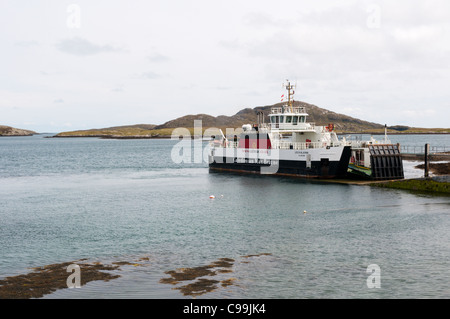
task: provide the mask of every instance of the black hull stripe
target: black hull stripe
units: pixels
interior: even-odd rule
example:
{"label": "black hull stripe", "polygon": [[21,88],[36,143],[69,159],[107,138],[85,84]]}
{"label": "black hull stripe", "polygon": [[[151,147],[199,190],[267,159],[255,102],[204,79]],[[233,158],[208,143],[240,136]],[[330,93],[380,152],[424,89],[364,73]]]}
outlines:
{"label": "black hull stripe", "polygon": [[[280,160],[279,163],[278,170],[274,173],[269,175],[293,176],[309,178],[333,178],[344,177],[346,176],[351,153],[350,147],[345,147],[339,161],[312,161],[310,169],[306,167],[306,161],[294,161]],[[229,163],[225,160],[221,163],[214,162],[209,165],[210,169],[217,170],[239,172],[244,172],[261,174],[261,167],[268,167],[268,165],[253,163],[233,163],[234,159],[229,159]]]}

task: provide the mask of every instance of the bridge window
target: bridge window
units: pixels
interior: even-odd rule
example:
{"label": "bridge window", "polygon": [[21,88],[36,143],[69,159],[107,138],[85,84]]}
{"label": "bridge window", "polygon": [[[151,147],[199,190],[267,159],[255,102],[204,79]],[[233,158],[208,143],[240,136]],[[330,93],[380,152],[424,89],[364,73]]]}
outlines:
{"label": "bridge window", "polygon": [[305,121],[305,116],[300,116],[300,123],[304,123]]}
{"label": "bridge window", "polygon": [[292,121],[292,116],[286,116],[286,123],[291,123]]}
{"label": "bridge window", "polygon": [[297,125],[298,119],[298,117],[297,116],[293,116],[293,125]]}

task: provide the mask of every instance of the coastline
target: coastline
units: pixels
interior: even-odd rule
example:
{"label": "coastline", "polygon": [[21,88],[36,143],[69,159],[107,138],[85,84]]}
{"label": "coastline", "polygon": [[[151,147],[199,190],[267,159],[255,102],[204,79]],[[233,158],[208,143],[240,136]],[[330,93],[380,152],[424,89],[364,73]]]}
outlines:
{"label": "coastline", "polygon": [[[388,130],[387,135],[450,135],[450,131],[448,132],[389,132]],[[335,134],[340,135],[344,135],[351,134],[358,135],[356,134],[375,135],[384,135],[384,132],[341,132]]]}
{"label": "coastline", "polygon": [[0,137],[5,137],[24,136],[30,136],[38,134],[38,133],[35,132],[30,130],[16,128],[14,127],[4,125],[0,125]]}
{"label": "coastline", "polygon": [[386,181],[378,183],[374,183],[368,184],[371,186],[394,189],[398,189],[410,191],[414,191],[421,192],[434,195],[450,195],[450,183],[445,181],[438,181],[431,178],[411,178],[413,179],[396,180]]}
{"label": "coastline", "polygon": [[[171,139],[172,135],[165,134],[161,134],[149,135],[150,134],[142,135],[122,135],[100,134],[84,134],[62,135],[59,134],[65,134],[65,132],[61,132],[63,133],[58,133],[52,136],[48,136],[45,138],[92,138],[115,139],[161,139],[159,138],[167,139]],[[416,132],[412,133],[388,133],[388,135],[450,135],[450,132],[432,132],[424,133]],[[363,134],[370,135],[382,135],[385,133],[375,132],[344,132],[340,133],[335,133],[339,136],[352,134],[353,135]]]}
{"label": "coastline", "polygon": [[156,135],[152,136],[146,135],[133,135],[129,136],[123,135],[103,135],[99,134],[101,135],[65,135],[57,136],[59,135],[49,136],[45,137],[48,138],[92,138],[111,139],[170,139],[172,135]]}

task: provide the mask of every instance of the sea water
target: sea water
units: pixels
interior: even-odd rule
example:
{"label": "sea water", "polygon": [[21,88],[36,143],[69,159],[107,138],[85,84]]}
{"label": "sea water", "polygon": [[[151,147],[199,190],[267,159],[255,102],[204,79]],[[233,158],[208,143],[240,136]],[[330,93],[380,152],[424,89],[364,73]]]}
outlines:
{"label": "sea water", "polygon": [[[207,163],[175,163],[170,155],[177,142],[167,139],[123,140],[88,138],[46,138],[44,134],[30,137],[0,137],[0,278],[29,272],[30,268],[85,258],[102,262],[132,261],[118,272],[122,277],[106,282],[96,280],[78,289],[61,289],[43,298],[189,298],[171,285],[159,282],[169,270],[206,265],[220,258],[234,259],[232,273],[222,274],[224,279],[232,279],[233,285],[218,288],[196,298],[450,298],[450,197],[358,185],[348,185],[279,177],[230,174],[209,172]],[[424,136],[441,144],[450,144],[448,135]],[[378,267],[377,286],[370,285],[373,265]],[[412,137],[390,136],[393,142],[406,142],[400,139]],[[142,265],[130,265],[144,257],[149,261]],[[418,172],[411,167],[406,174]]]}

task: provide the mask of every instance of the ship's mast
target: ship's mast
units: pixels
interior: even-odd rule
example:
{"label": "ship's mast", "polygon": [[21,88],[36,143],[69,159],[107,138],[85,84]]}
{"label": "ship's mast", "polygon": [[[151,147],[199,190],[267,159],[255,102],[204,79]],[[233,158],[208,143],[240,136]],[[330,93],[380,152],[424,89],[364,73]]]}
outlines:
{"label": "ship's mast", "polygon": [[286,80],[287,82],[285,86],[285,87],[288,92],[288,106],[291,112],[293,111],[293,96],[295,92],[294,90],[295,86],[291,84],[289,80]]}

